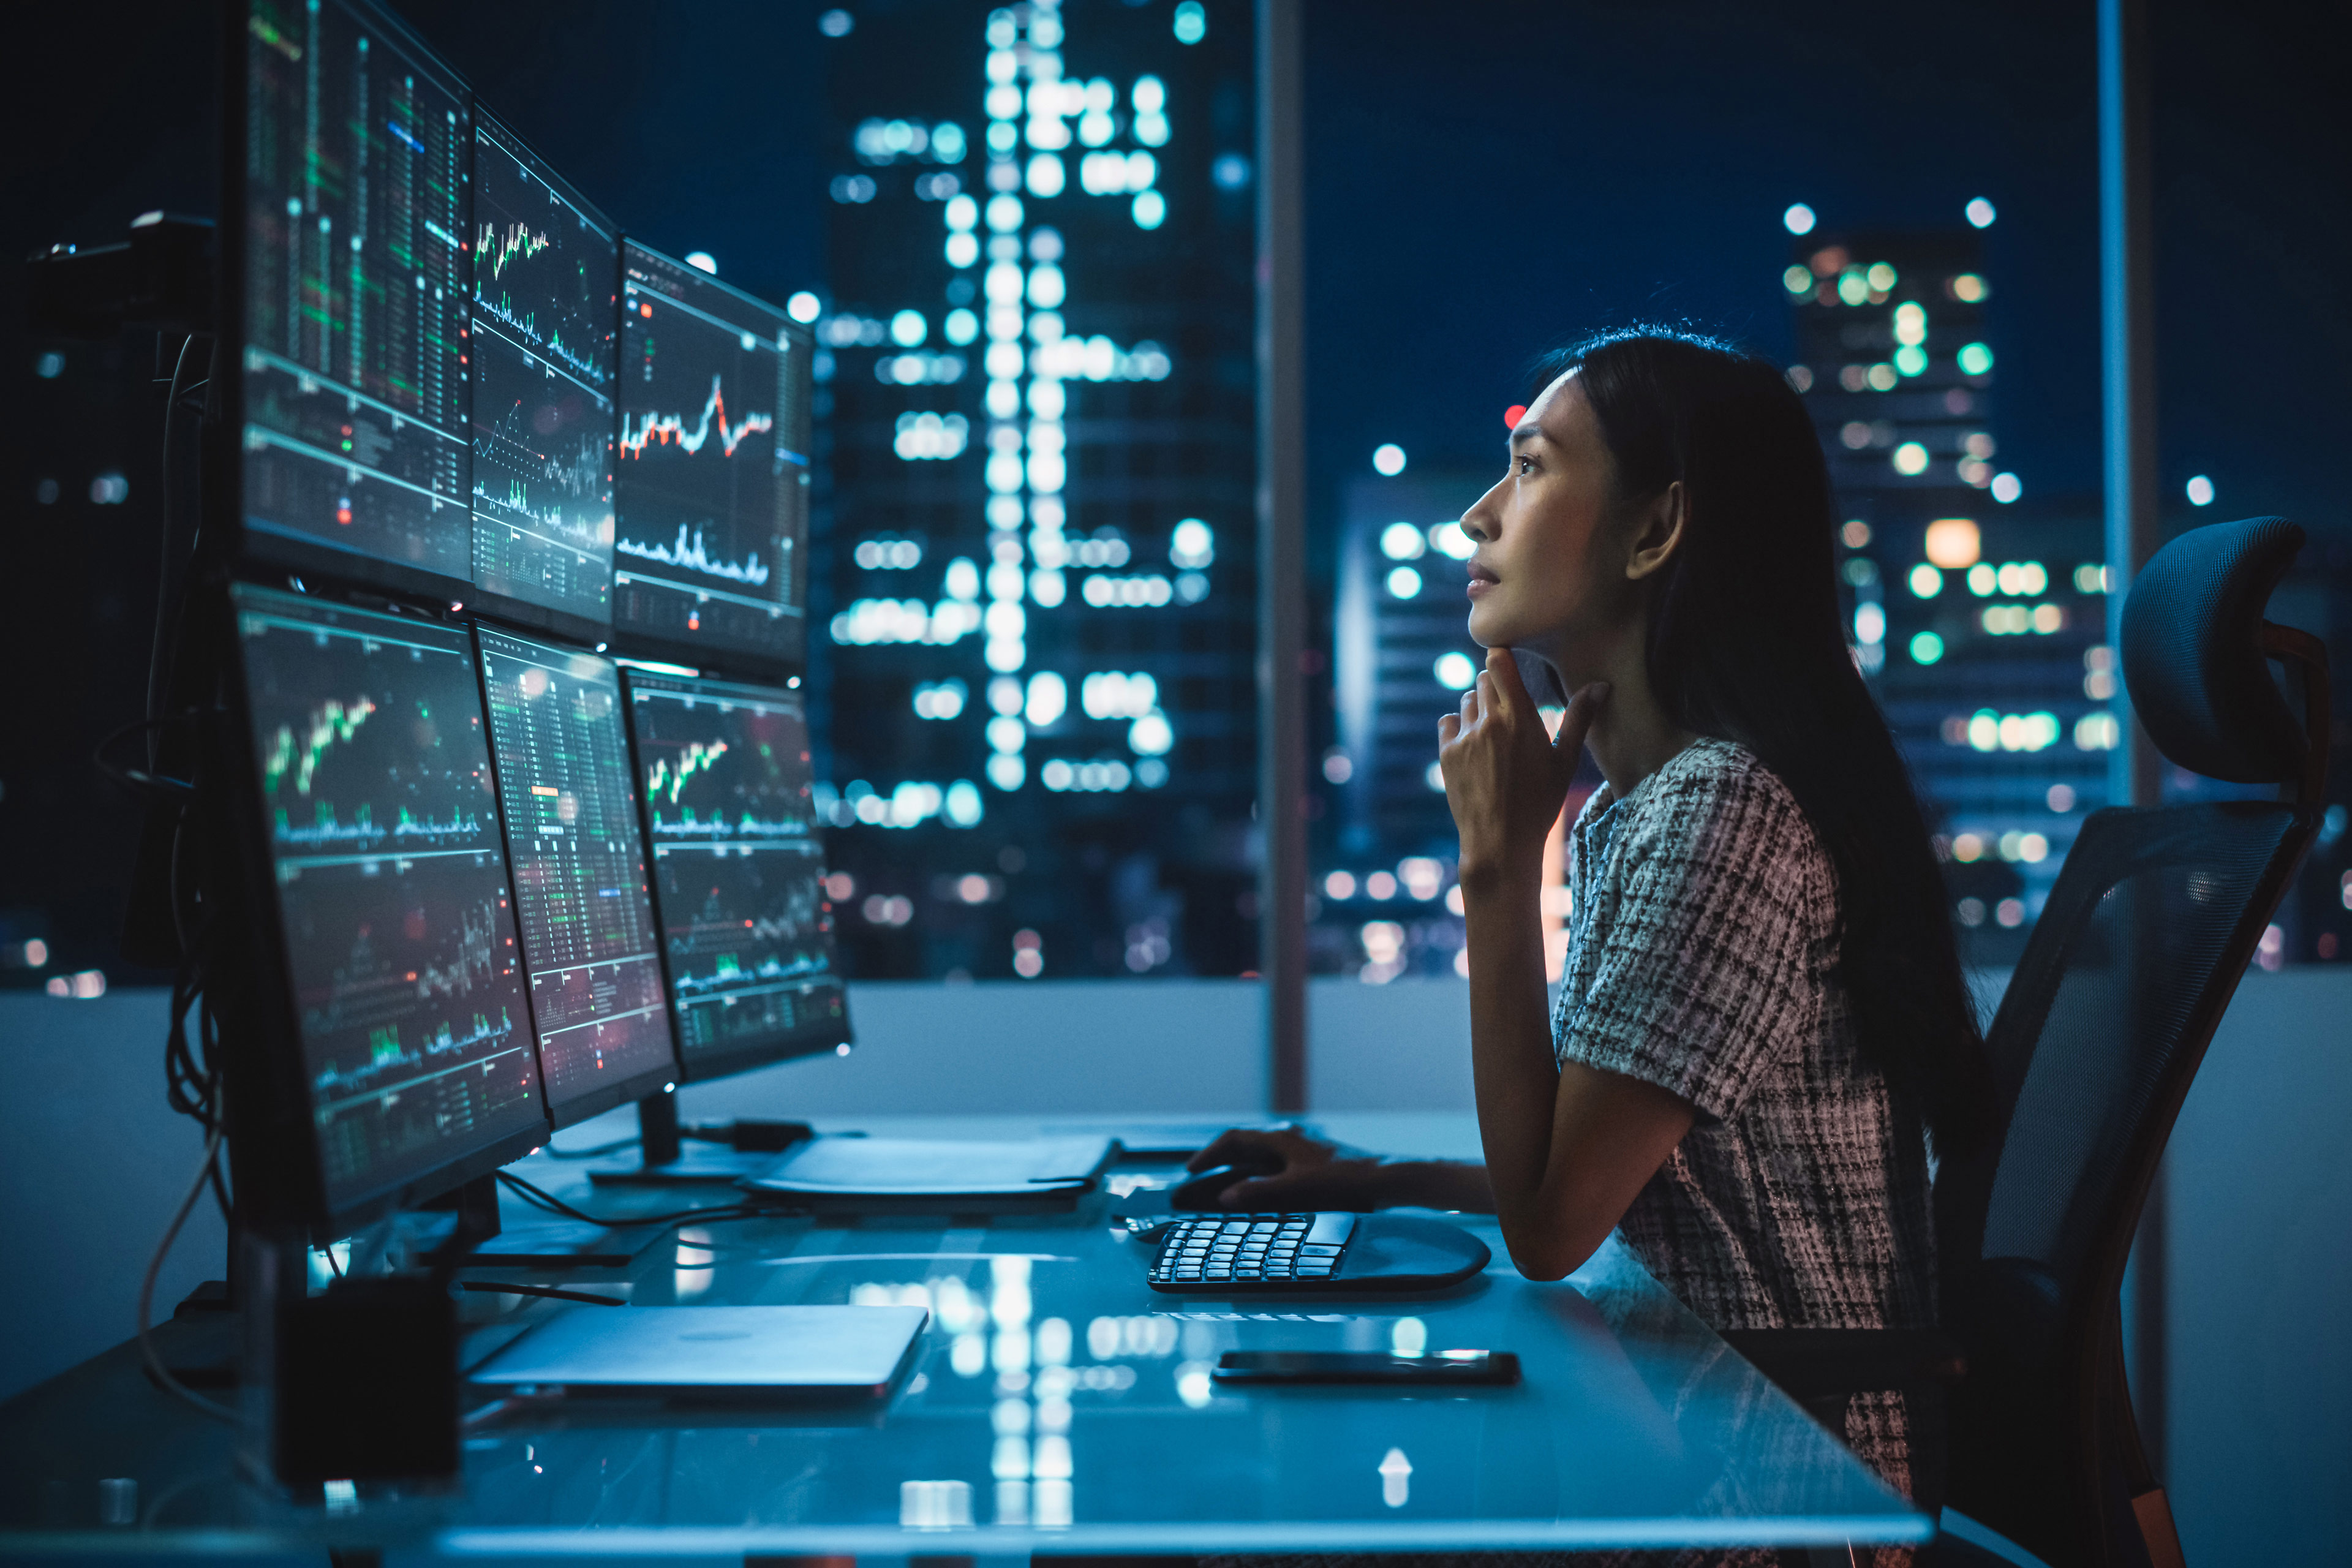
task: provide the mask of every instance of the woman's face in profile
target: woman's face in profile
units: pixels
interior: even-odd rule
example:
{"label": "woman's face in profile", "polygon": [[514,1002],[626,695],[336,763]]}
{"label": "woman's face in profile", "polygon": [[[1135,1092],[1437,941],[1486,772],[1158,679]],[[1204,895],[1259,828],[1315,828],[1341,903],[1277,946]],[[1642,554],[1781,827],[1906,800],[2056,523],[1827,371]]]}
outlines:
{"label": "woman's face in profile", "polygon": [[1552,660],[1571,689],[1591,673],[1583,668],[1620,618],[1631,615],[1635,602],[1608,520],[1612,463],[1591,405],[1572,372],[1548,386],[1511,433],[1508,472],[1464,516],[1461,526],[1477,546],[1468,563],[1469,633],[1480,646],[1526,648]]}

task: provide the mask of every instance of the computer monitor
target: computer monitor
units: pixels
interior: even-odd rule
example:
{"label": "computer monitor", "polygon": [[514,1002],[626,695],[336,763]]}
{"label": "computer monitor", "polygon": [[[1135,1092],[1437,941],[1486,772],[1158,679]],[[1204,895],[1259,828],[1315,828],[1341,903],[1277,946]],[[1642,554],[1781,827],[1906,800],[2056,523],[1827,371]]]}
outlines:
{"label": "computer monitor", "polygon": [[803,656],[813,336],[782,311],[701,271],[630,241],[624,247],[614,646],[626,652],[772,678],[798,669]]}
{"label": "computer monitor", "polygon": [[403,26],[375,7],[352,0],[254,0],[232,5],[226,172],[230,221],[222,225],[224,375],[236,436],[235,550],[251,558],[447,600],[470,593],[473,481],[465,328],[472,273],[464,246],[475,216],[467,174],[474,132],[467,88]]}
{"label": "computer monitor", "polygon": [[786,690],[631,670],[625,673],[639,802],[654,858],[654,890],[682,1065],[688,1080],[705,1079],[799,1056],[843,1048],[852,1040],[844,986],[835,966],[821,841],[815,826],[807,726],[799,697]]}
{"label": "computer monitor", "polygon": [[614,385],[619,258],[617,230],[502,126],[478,113],[473,142],[472,292],[468,335],[472,363],[472,559],[476,608],[591,643],[606,639],[612,616]]}
{"label": "computer monitor", "polygon": [[607,659],[479,626],[477,634],[492,753],[509,851],[541,1072],[553,1126],[560,1129],[670,1086],[677,1077],[616,667]]}
{"label": "computer monitor", "polygon": [[335,1230],[440,1193],[527,1152],[549,1135],[471,637],[462,629],[420,616],[382,614],[240,584],[233,586],[235,706],[218,760],[233,780],[226,845],[247,870],[215,919],[234,946],[210,966],[236,1059],[227,1097],[239,1204]]}

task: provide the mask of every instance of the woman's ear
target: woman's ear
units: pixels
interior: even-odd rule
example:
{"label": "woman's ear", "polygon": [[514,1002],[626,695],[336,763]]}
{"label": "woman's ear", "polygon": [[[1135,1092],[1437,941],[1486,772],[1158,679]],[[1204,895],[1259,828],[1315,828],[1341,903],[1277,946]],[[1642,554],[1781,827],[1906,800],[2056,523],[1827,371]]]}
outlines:
{"label": "woman's ear", "polygon": [[1679,479],[1644,505],[1639,515],[1626,569],[1628,579],[1638,581],[1655,574],[1673,558],[1684,535],[1688,509],[1688,490]]}

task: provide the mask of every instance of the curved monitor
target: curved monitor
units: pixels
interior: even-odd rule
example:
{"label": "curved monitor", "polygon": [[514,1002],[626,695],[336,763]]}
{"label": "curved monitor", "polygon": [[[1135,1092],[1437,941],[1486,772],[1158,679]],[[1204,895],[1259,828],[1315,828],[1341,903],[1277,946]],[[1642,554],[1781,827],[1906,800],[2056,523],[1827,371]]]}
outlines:
{"label": "curved monitor", "polygon": [[844,987],[835,965],[822,841],[815,824],[806,721],[798,695],[785,690],[629,670],[625,687],[639,803],[654,859],[654,894],[672,998],[680,1058],[688,1079],[705,1079],[779,1060],[846,1047],[852,1038]]}
{"label": "curved monitor", "polygon": [[620,431],[614,464],[617,526],[613,635],[621,650],[765,676],[796,670],[803,659],[813,337],[780,310],[632,241],[625,245],[619,387]]}
{"label": "curved monitor", "polygon": [[234,1039],[247,1070],[229,1097],[239,1192],[312,1221],[358,1221],[394,1205],[433,1195],[528,1152],[548,1135],[472,639],[463,628],[239,584],[232,586],[244,805],[232,827],[266,886],[233,929],[252,962],[220,965],[229,994],[242,1002]]}

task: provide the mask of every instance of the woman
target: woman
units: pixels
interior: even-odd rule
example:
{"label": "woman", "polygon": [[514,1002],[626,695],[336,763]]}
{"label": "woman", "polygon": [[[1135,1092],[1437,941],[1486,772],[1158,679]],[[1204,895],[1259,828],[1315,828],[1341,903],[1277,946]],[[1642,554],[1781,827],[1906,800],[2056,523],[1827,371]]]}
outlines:
{"label": "woman", "polygon": [[[1605,334],[1570,353],[1511,435],[1509,472],[1467,512],[1469,631],[1489,654],[1476,686],[1439,725],[1444,788],[1459,833],[1482,1165],[1381,1160],[1285,1130],[1228,1132],[1192,1162],[1265,1170],[1222,1192],[1224,1206],[1265,1210],[1422,1205],[1492,1212],[1522,1273],[1555,1280],[1580,1266],[1614,1228],[1660,1281],[1716,1328],[1929,1326],[1937,1301],[1927,1136],[1948,1152],[1984,1134],[1991,1090],[1926,828],[1906,773],[1843,638],[1834,582],[1832,504],[1821,447],[1800,400],[1770,363],[1717,342],[1667,330]],[[1559,1003],[1548,1020],[1539,901],[1544,842],[1586,747],[1607,781],[1587,802],[1571,832],[1570,939]],[[1868,1395],[1849,1406],[1848,1440],[1899,1488],[1909,1482],[1899,1399]],[[1522,679],[1515,652],[1574,694],[1553,737]]]}

